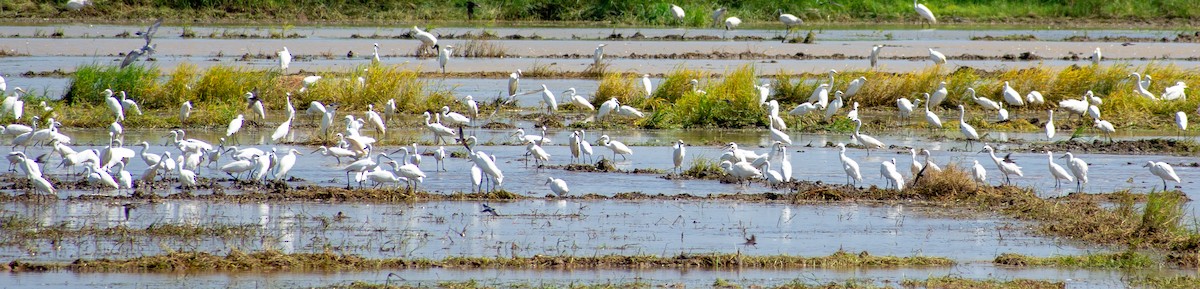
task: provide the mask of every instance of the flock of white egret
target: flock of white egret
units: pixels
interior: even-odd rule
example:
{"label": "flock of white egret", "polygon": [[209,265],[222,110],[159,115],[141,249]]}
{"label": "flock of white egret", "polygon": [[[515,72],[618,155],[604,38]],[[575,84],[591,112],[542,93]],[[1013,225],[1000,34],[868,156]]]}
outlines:
{"label": "flock of white egret", "polygon": [[[238,114],[229,123],[223,137],[215,141],[187,138],[184,130],[169,131],[172,150],[154,153],[144,140],[139,153],[123,145],[125,114],[142,114],[136,102],[121,91],[103,90],[104,103],[113,115],[107,147],[78,151],[70,146],[72,138],[59,132],[55,119],[32,119],[32,127],[14,123],[0,129],[4,135],[11,135],[14,151],[7,156],[17,171],[31,182],[34,192],[54,194],[54,185],[40,172],[48,156],[32,157],[15,148],[47,144],[62,161],[60,166],[82,167],[87,180],[102,188],[133,189],[133,175],[125,170],[127,163],[140,158],[148,167],[139,177],[144,182],[154,182],[161,176],[176,176],[181,189],[198,187],[197,175],[202,167],[217,166],[212,174],[229,176],[238,181],[286,181],[301,151],[290,149],[239,147],[238,137],[246,120],[267,121],[267,114],[257,92],[245,92],[248,115]],[[313,151],[341,163],[343,158],[353,160],[341,168],[347,187],[369,181],[377,185],[390,184],[418,187],[428,175],[422,169],[421,154],[415,143],[389,153],[376,146],[376,139],[361,133],[367,127],[383,135],[390,120],[398,116],[395,100],[388,100],[380,114],[372,103],[360,118],[350,113],[339,116],[345,126],[339,129],[337,106],[314,101],[309,104],[305,114],[320,116],[319,131],[321,136],[335,135],[338,141],[335,146],[322,146]],[[793,144],[786,123],[779,115],[780,103],[771,99],[770,84],[757,85],[760,103],[767,107],[768,133],[773,145],[762,155],[729,142],[718,166],[738,180],[762,179],[772,186],[793,181],[787,146]],[[472,189],[500,189],[505,179],[495,157],[475,147],[475,137],[460,135],[463,127],[472,127],[481,113],[472,95],[459,99],[466,111],[453,112],[448,104],[438,112],[424,112],[424,124],[437,146],[434,155],[438,171],[448,156],[445,145],[463,145],[467,150],[466,157],[472,164],[471,173]],[[787,113],[796,117],[819,111],[825,120],[843,116],[855,123],[851,138],[869,152],[888,148],[887,144],[863,132],[857,101],[846,114],[839,110],[870,81],[864,77],[853,80],[840,90],[834,80],[837,70],[830,70],[828,82],[820,83],[806,102],[797,105]],[[998,102],[976,94],[975,88],[968,88],[966,96],[983,109],[997,112],[996,121],[1007,121],[1010,112],[1004,106],[1014,109],[1045,102],[1040,92],[1031,89],[1024,97],[1006,81]],[[950,96],[944,81],[921,99],[900,98],[895,101],[899,118],[907,121],[921,105],[929,128],[942,128],[942,120],[933,110]],[[563,92],[564,102],[584,111],[595,111],[595,120],[618,117],[641,118],[645,114],[612,98],[596,108],[572,87]],[[1101,119],[1100,108],[1104,101],[1089,90],[1079,99],[1062,100],[1057,106],[1076,116],[1092,118],[1094,126],[1107,135],[1114,131],[1112,124]],[[1075,182],[1079,190],[1088,182],[1088,163],[1066,151],[1066,169],[1054,162],[1053,153],[1048,151],[1048,175],[1056,181]],[[553,142],[542,126],[539,134],[528,134],[521,128],[511,134],[526,146],[526,162],[532,160],[538,169],[551,162],[552,155],[545,146]],[[506,103],[516,102],[518,96],[540,94],[547,114],[557,113],[560,101],[544,83],[537,89],[520,92],[520,69],[509,76]],[[1138,83],[1134,92],[1147,98],[1167,101],[1186,98],[1183,81],[1167,89],[1160,96],[1148,91],[1150,76],[1131,75]],[[436,60],[443,72],[453,53],[453,46],[440,44],[436,36],[413,26],[413,38],[438,52]],[[566,141],[572,162],[591,160],[594,152],[583,130],[575,130]],[[9,96],[6,83],[0,77],[0,89],[4,94],[0,115],[21,120],[24,108],[19,87]],[[1008,184],[1012,175],[1024,176],[1023,170],[1008,156],[998,157],[993,146],[985,145],[980,153],[986,153]],[[892,189],[903,190],[906,183],[894,158],[880,163],[880,175]],[[610,149],[612,159],[628,160],[635,154],[632,148],[608,135],[601,135],[594,144]],[[859,164],[845,154],[847,145],[839,143],[841,167],[851,185],[863,180]],[[960,134],[968,146],[987,137],[966,122],[967,108],[958,104]],[[271,141],[277,143],[289,134],[296,112],[289,95],[286,100],[286,116],[270,136]],[[910,148],[912,177],[926,170],[941,171],[926,149],[919,149],[924,161],[917,162],[918,151]],[[151,38],[162,20],[140,33],[145,41],[143,47],[128,54],[122,66],[154,51]],[[1152,161],[1145,166],[1166,185],[1166,181],[1181,182],[1171,165]],[[682,174],[687,145],[681,140],[672,143],[674,171]],[[714,23],[724,23],[726,30],[735,28],[741,21],[736,17],[725,18],[724,8],[713,12]],[[565,195],[570,191],[565,180],[549,177],[545,183],[554,194]],[[931,25],[938,22],[930,9],[914,0],[914,10]],[[277,52],[279,69],[286,72],[291,64],[292,55],[286,47]],[[987,182],[987,169],[976,160],[970,173],[978,182]],[[780,21],[789,29],[804,22],[793,15],[777,11]],[[180,104],[179,121],[186,124],[194,105],[190,101]],[[1052,109],[1045,127],[1046,141],[1054,140],[1055,128]],[[307,76],[297,93],[303,93],[321,80],[319,76]],[[946,64],[946,56],[930,47],[929,58],[936,65]],[[606,44],[598,44],[593,54],[595,65],[601,64]],[[648,98],[654,91],[649,75],[643,75],[641,83]],[[871,46],[870,66],[875,67],[882,45]],[[684,9],[672,4],[671,11],[677,21],[684,21]],[[1187,129],[1186,113],[1180,112],[1176,116],[1178,128]],[[374,44],[373,61],[379,61],[378,44]],[[1100,49],[1095,51],[1091,61],[1100,62]],[[693,88],[698,90],[697,80],[692,80]],[[391,155],[404,153],[398,160]]]}

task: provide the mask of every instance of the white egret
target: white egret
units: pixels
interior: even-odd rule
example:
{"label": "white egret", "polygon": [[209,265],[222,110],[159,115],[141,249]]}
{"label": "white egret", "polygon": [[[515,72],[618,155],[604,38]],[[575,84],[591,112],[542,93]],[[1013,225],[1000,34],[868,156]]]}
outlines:
{"label": "white egret", "polygon": [[1185,83],[1181,81],[1177,81],[1175,85],[1164,89],[1164,93],[1162,94],[1161,99],[1166,100],[1175,100],[1179,99],[1186,100],[1186,95],[1185,91],[1187,87]]}
{"label": "white egret", "polygon": [[796,107],[789,111],[788,115],[798,116],[802,116],[810,112],[818,110],[817,106],[810,102],[805,102],[796,106]]}
{"label": "white egret", "polygon": [[886,145],[880,141],[868,135],[862,134],[861,135],[860,130],[863,122],[859,119],[854,119],[855,127],[854,138],[857,139],[866,149],[869,156],[872,148],[878,149],[882,149],[886,147]]}
{"label": "white egret", "polygon": [[963,105],[958,106],[960,113],[960,120],[959,125],[960,131],[964,136],[967,140],[968,146],[969,148],[972,141],[976,141],[980,139],[979,135],[973,127],[965,121],[965,109]]}
{"label": "white egret", "polygon": [[425,124],[426,128],[432,132],[436,138],[435,145],[441,143],[446,143],[443,137],[453,137],[457,135],[453,130],[439,123],[430,123],[431,114],[427,110],[424,115]]}
{"label": "white egret", "polygon": [[[1089,103],[1087,111],[1087,113],[1091,118],[1096,119],[1100,118],[1101,116],[1101,112],[1098,106]],[[1087,101],[1090,99],[1086,98],[1083,100]]]}
{"label": "white egret", "polygon": [[278,60],[279,65],[282,72],[286,74],[286,72],[292,60],[292,56],[290,52],[287,47],[283,47],[283,50],[277,52]]}
{"label": "white egret", "polygon": [[766,104],[768,99],[770,95],[770,82],[765,82],[760,85],[753,85],[759,93],[759,104],[761,105]]}
{"label": "white egret", "polygon": [[482,169],[476,164],[472,164],[472,166],[470,170],[470,174],[472,182],[472,186],[473,192],[482,191],[482,184],[483,176],[482,178],[483,173]]}
{"label": "white egret", "polygon": [[524,143],[528,141],[534,141],[540,144],[538,145],[552,143],[548,138],[544,138],[540,135],[530,134],[525,134],[525,130],[522,128],[518,128],[515,132],[510,135],[516,137],[520,143]]}
{"label": "white egret", "polygon": [[684,159],[686,155],[686,150],[685,143],[681,140],[677,140],[673,146],[673,158],[674,170],[681,174],[683,171],[682,165]]}
{"label": "white egret", "polygon": [[125,91],[121,91],[120,94],[121,97],[120,100],[124,111],[132,111],[138,115],[142,115],[140,108],[136,102],[132,99],[128,98]]}
{"label": "white egret", "polygon": [[[527,150],[526,154],[534,159],[535,167],[540,167],[544,162],[548,162],[551,156],[551,155],[544,150],[536,141],[530,140],[526,140],[526,150]],[[528,157],[526,160],[526,165],[528,162]]]}
{"label": "white egret", "polygon": [[1110,122],[1103,120],[1098,119],[1094,119],[1094,127],[1098,129],[1108,138],[1111,143],[1112,140],[1111,133],[1115,132],[1115,128]]}
{"label": "white egret", "polygon": [[[378,153],[374,159],[368,158],[363,158],[348,165],[342,169],[346,173],[347,187],[350,187],[350,173],[362,173],[376,168],[382,162],[382,158],[393,159],[384,153]],[[260,156],[255,155],[256,160]],[[402,148],[406,150],[408,148]],[[361,182],[359,182],[359,183],[361,187]]]}
{"label": "white egret", "polygon": [[440,49],[438,45],[438,39],[432,34],[422,30],[418,26],[413,26],[413,38],[417,39],[422,43],[418,50],[419,51],[426,49],[426,47],[432,47],[436,51]]}
{"label": "white egret", "polygon": [[792,144],[792,140],[788,134],[780,130],[775,128],[773,124],[769,124],[769,130],[770,136],[773,141],[777,141],[788,145]]}
{"label": "white egret", "polygon": [[946,63],[948,61],[947,60],[946,56],[942,53],[931,48],[928,49],[930,60],[932,61],[937,65],[941,65]]}
{"label": "white egret", "polygon": [[[911,115],[916,105],[911,101],[906,98],[900,98],[896,100],[896,104],[899,113],[899,117],[907,121]],[[919,98],[917,101],[920,102]]]}
{"label": "white egret", "polygon": [[716,27],[720,25],[720,20],[723,18],[726,13],[726,8],[722,7],[718,7],[720,8],[714,10],[711,14],[711,20],[712,26]]}
{"label": "white egret", "polygon": [[446,45],[446,47],[439,50],[438,57],[438,62],[443,74],[447,73],[446,72],[446,66],[449,60],[453,53],[453,45]]}
{"label": "white egret", "polygon": [[1176,127],[1180,129],[1182,131],[1186,131],[1187,129],[1188,121],[1186,113],[1182,112],[1183,111],[1179,111],[1175,113],[1175,123]]}
{"label": "white egret", "polygon": [[858,111],[859,103],[857,102],[853,102],[852,108],[847,114],[847,118],[850,119],[858,119]]}
{"label": "white egret", "polygon": [[1094,51],[1092,55],[1090,57],[1091,60],[1093,65],[1099,65],[1099,64],[1102,59],[1101,49],[1098,46]]}
{"label": "white egret", "polygon": [[855,186],[857,181],[862,181],[862,176],[858,166],[857,162],[850,158],[845,155],[846,149],[844,144],[838,142],[837,146],[840,151],[839,157],[842,164],[843,169],[847,177],[847,183]]}
{"label": "white egret", "polygon": [[1048,110],[1048,119],[1044,126],[1044,134],[1048,141],[1052,141],[1056,133],[1056,127],[1054,123],[1054,110]]}
{"label": "white egret", "polygon": [[466,126],[471,123],[471,119],[459,113],[450,111],[450,108],[447,106],[443,106],[441,116],[452,126]]}
{"label": "white egret", "polygon": [[780,183],[784,182],[782,175],[777,171],[771,169],[771,165],[770,161],[764,161],[764,168],[762,171],[764,177],[767,181],[768,185],[773,188],[777,187]]}
{"label": "white egret", "polygon": [[1035,90],[1029,92],[1026,96],[1026,101],[1030,104],[1044,104],[1044,99],[1043,95],[1039,92]]}
{"label": "white egret", "polygon": [[590,160],[593,154],[593,150],[591,145],[586,139],[584,130],[579,130],[579,144],[580,148],[581,156],[586,156]]}
{"label": "white egret", "polygon": [[304,93],[305,92],[310,88],[314,86],[322,77],[318,75],[310,75],[312,76],[307,76],[303,78],[302,79],[302,87],[299,91],[300,93]]}
{"label": "white egret", "polygon": [[937,20],[933,13],[928,7],[923,4],[918,3],[918,0],[914,0],[914,8],[918,15],[925,20],[929,22],[930,25],[936,24]]}
{"label": "white egret", "polygon": [[921,162],[918,162],[916,158],[917,155],[915,149],[909,148],[910,155],[911,159],[910,167],[911,175],[914,177],[919,174],[924,167]]}
{"label": "white egret", "polygon": [[966,90],[969,94],[968,96],[977,104],[987,109],[992,110],[996,110],[1000,109],[999,104],[996,102],[989,99],[985,97],[977,97],[975,89],[971,88],[967,88]]}
{"label": "white egret", "polygon": [[1059,107],[1064,109],[1068,111],[1069,113],[1077,115],[1082,116],[1086,113],[1089,106],[1088,97],[1087,95],[1092,93],[1089,91],[1084,95],[1082,100],[1078,99],[1065,99],[1059,102]]}
{"label": "white egret", "polygon": [[782,175],[784,182],[790,182],[792,179],[792,166],[790,162],[790,158],[787,150],[787,146],[779,146],[779,150],[782,154],[780,164],[780,174]]}
{"label": "white egret", "polygon": [[381,59],[379,51],[379,44],[377,43],[373,43],[373,45],[372,62],[376,62],[377,63],[381,61]]}
{"label": "white egret", "polygon": [[352,158],[358,155],[357,154],[347,149],[338,147],[328,147],[322,146],[312,152],[312,153],[316,153],[320,152],[321,155],[334,157],[340,165],[340,158],[345,157]]}
{"label": "white egret", "polygon": [[1075,178],[1077,185],[1077,191],[1081,191],[1083,186],[1088,182],[1088,164],[1083,160],[1079,158],[1074,157],[1072,153],[1066,152],[1064,156],[1059,158],[1068,158],[1068,166],[1072,174]]}
{"label": "white egret", "polygon": [[781,42],[787,42],[787,36],[789,36],[794,26],[804,25],[804,21],[792,14],[783,13],[782,9],[777,9],[776,13],[780,22],[784,25],[786,32]]}
{"label": "white egret", "polygon": [[250,160],[240,160],[228,163],[220,167],[219,170],[226,173],[231,177],[237,180],[238,177],[233,174],[239,174],[250,170],[255,168],[254,164],[258,161],[259,157],[258,155],[254,155]]}
{"label": "white egret", "polygon": [[296,162],[297,156],[303,154],[295,149],[289,149],[287,153],[283,157],[279,158],[278,162],[278,166],[275,167],[274,176],[276,181],[287,181],[287,175],[294,166]]}
{"label": "white egret", "polygon": [[610,99],[602,103],[598,109],[596,119],[601,119],[612,112],[618,110],[620,106],[618,100],[615,98],[610,98]]}
{"label": "white egret", "polygon": [[39,175],[34,177],[30,177],[30,182],[34,189],[34,192],[37,193],[49,194],[51,195],[55,194],[55,190],[53,186],[49,181]]}
{"label": "white egret", "polygon": [[[119,100],[114,97],[114,92],[109,89],[104,90],[105,97],[105,101],[108,108],[113,112],[115,116],[118,121],[123,121],[125,117],[123,108]],[[11,105],[6,97],[4,105],[6,106],[5,111],[6,114],[10,108],[6,107]]]}
{"label": "white egret", "polygon": [[[470,114],[470,119],[474,119],[478,117],[478,105],[471,95],[468,95],[462,99],[467,108],[467,110]],[[394,104],[394,100],[389,100],[393,102]],[[394,111],[394,106],[392,108]]]}
{"label": "white egret", "polygon": [[[419,167],[417,164],[410,163],[403,160],[404,164],[394,167],[394,171],[396,174],[409,180],[408,185],[411,187],[415,186],[422,182],[427,176]],[[406,154],[401,158],[404,160],[410,160],[412,159],[407,148],[402,147],[401,150]]]}
{"label": "white egret", "polygon": [[518,90],[519,86],[519,79],[522,73],[522,72],[519,68],[517,71],[510,74],[508,82],[508,95],[510,98],[514,96]]}
{"label": "white egret", "polygon": [[631,106],[625,105],[621,105],[617,111],[619,115],[627,117],[641,118],[644,117],[644,114],[635,108]]}
{"label": "white egret", "polygon": [[[1143,97],[1153,100],[1158,100],[1152,93],[1148,91],[1148,86],[1144,81],[1143,83],[1143,78],[1140,74],[1136,73],[1132,73],[1130,76],[1136,80],[1136,85],[1134,89],[1134,93]],[[1150,78],[1147,75],[1146,78]]]}
{"label": "white egret", "polygon": [[937,172],[941,172],[943,169],[932,160],[931,152],[924,148],[920,150],[919,155],[923,156],[924,160],[922,165],[924,169]]}
{"label": "white egret", "polygon": [[546,106],[546,113],[551,114],[556,111],[557,111],[558,103],[553,93],[549,90],[545,84],[541,84],[542,88],[541,93],[542,93],[543,101]]}
{"label": "white egret", "polygon": [[[932,112],[929,108],[929,101],[925,101],[925,118],[926,122],[930,125],[931,129],[935,127],[939,129],[943,127],[940,119],[936,113]],[[931,96],[927,93],[925,93],[926,100]]]}
{"label": "white egret", "polygon": [[933,93],[927,97],[927,102],[929,106],[937,108],[948,96],[947,82],[943,81],[939,83],[939,88],[935,89]]}
{"label": "white egret", "polygon": [[1161,179],[1163,183],[1163,191],[1167,190],[1167,186],[1166,181],[1170,180],[1180,184],[1181,179],[1176,173],[1173,169],[1172,166],[1164,162],[1159,162],[1149,161],[1142,167],[1148,167],[1151,173]]}
{"label": "white egret", "polygon": [[672,15],[676,21],[678,23],[682,24],[684,20],[685,16],[685,12],[683,8],[674,4],[670,4],[670,8],[672,13]]}
{"label": "white egret", "polygon": [[872,68],[877,67],[879,53],[884,46],[882,45],[873,45],[869,56],[870,64]]}
{"label": "white egret", "polygon": [[446,171],[444,164],[445,159],[449,156],[446,152],[444,146],[439,146],[437,150],[435,150],[433,156],[435,160],[435,171],[438,170]]}
{"label": "white egret", "polygon": [[608,148],[613,152],[614,162],[617,155],[622,155],[623,160],[628,158],[625,156],[632,156],[634,152],[630,148],[621,142],[611,140],[608,135],[602,135],[598,141],[598,144],[602,145]]}
{"label": "white egret", "polygon": [[1020,166],[1018,165],[1010,158],[1011,154],[1002,159],[996,156],[993,148],[989,145],[985,145],[982,152],[987,152],[997,167],[1005,176],[1005,183],[1010,183],[1010,174],[1015,174],[1019,176],[1024,176]]}
{"label": "white egret", "polygon": [[890,161],[886,161],[881,163],[881,176],[887,180],[888,180],[889,184],[894,186],[897,191],[903,191],[904,185],[904,180],[902,175],[897,171],[896,166],[896,161],[893,157]]}
{"label": "white egret", "polygon": [[603,43],[597,45],[597,47],[594,51],[593,60],[593,65],[595,66],[599,66],[604,57],[604,52],[603,48],[607,45]]}
{"label": "white egret", "polygon": [[246,92],[245,96],[248,102],[248,107],[258,116],[260,121],[265,121],[265,110],[263,105],[260,99],[254,92]]}
{"label": "white egret", "polygon": [[973,160],[972,175],[973,179],[977,182],[987,184],[986,177],[986,170],[977,160]]}
{"label": "white egret", "polygon": [[181,104],[179,112],[179,119],[181,124],[185,124],[187,119],[190,115],[193,107],[190,101],[185,101],[185,102]]}
{"label": "white egret", "polygon": [[560,197],[566,196],[570,192],[566,182],[562,179],[557,179],[552,177],[548,177],[548,179],[546,183],[555,194]]}
{"label": "white egret", "polygon": [[841,91],[835,91],[835,98],[833,101],[829,102],[827,106],[825,107],[824,118],[825,121],[829,121],[832,117],[832,116],[836,114],[838,110],[844,106],[843,95],[845,94]]}
{"label": "white egret", "polygon": [[1008,81],[1004,81],[1003,97],[1004,101],[1011,106],[1024,106],[1024,101],[1017,91],[1010,86]]}
{"label": "white egret", "polygon": [[244,117],[241,113],[229,122],[226,132],[226,137],[230,137],[239,132],[243,124],[244,120]]}
{"label": "white egret", "polygon": [[[384,120],[379,114],[379,113],[373,110],[373,104],[368,104],[368,109],[365,113],[365,116],[368,123],[372,125],[378,133],[382,134],[386,133],[387,128],[386,124]],[[443,112],[448,111],[448,107],[443,107]],[[453,122],[456,120],[451,120],[449,121]]]}
{"label": "white egret", "polygon": [[644,74],[642,77],[641,82],[644,89],[645,95],[646,97],[650,97],[652,95],[653,91],[652,83],[649,77],[649,74]]}
{"label": "white egret", "polygon": [[256,163],[256,168],[252,171],[252,175],[251,179],[255,182],[260,182],[264,180],[268,174],[273,163],[277,161],[277,157],[273,151],[264,156],[260,156],[258,161]]}
{"label": "white egret", "polygon": [[825,109],[829,103],[829,95],[831,84],[825,83],[819,85],[813,92],[807,102],[813,103],[817,107],[821,109]]}
{"label": "white egret", "polygon": [[1051,151],[1047,151],[1048,167],[1052,177],[1055,179],[1057,189],[1061,186],[1061,181],[1074,182],[1075,178],[1063,168],[1054,161],[1053,155]]}
{"label": "white egret", "polygon": [[768,108],[768,119],[770,124],[776,127],[781,130],[787,130],[787,125],[785,121],[779,116],[779,105],[777,100],[771,100],[767,102]]}
{"label": "white egret", "polygon": [[999,109],[997,112],[998,116],[997,117],[997,122],[1004,122],[1009,120],[1009,114],[1008,110],[1003,107],[1002,103],[999,103]]}
{"label": "white egret", "polygon": [[719,166],[729,174],[737,179],[739,184],[753,178],[759,178],[763,176],[762,172],[757,168],[753,166],[750,162],[742,161],[736,162],[736,163],[728,161],[722,161]]}
{"label": "white egret", "polygon": [[575,107],[581,109],[585,109],[591,111],[595,110],[595,107],[587,99],[580,95],[576,93],[576,89],[572,87],[562,93],[567,94],[571,104]]}
{"label": "white egret", "polygon": [[860,77],[853,80],[849,83],[845,92],[844,95],[845,98],[849,98],[855,96],[866,84],[867,80],[864,76],[860,76]]}
{"label": "white egret", "polygon": [[739,17],[730,17],[725,19],[724,23],[725,29],[726,31],[731,30],[739,26],[742,22]]}

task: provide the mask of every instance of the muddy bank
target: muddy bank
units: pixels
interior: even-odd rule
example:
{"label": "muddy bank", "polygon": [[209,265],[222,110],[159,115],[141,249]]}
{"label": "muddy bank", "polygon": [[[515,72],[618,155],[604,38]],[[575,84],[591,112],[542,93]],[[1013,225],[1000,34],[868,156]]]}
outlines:
{"label": "muddy bank", "polygon": [[1151,139],[1108,141],[1096,139],[1089,142],[1076,140],[1037,144],[1031,144],[1028,153],[1040,153],[1046,150],[1111,154],[1138,155],[1157,155],[1166,154],[1180,156],[1194,156],[1200,154],[1200,145],[1194,141],[1188,140],[1159,138]]}
{"label": "muddy bank", "polygon": [[[329,252],[319,253],[299,253],[287,254],[275,251],[245,253],[235,249],[223,257],[204,252],[180,252],[127,259],[100,259],[90,260],[80,259],[70,263],[44,263],[12,261],[2,268],[9,272],[40,272],[54,270],[64,270],[78,272],[286,272],[391,269],[447,268],[462,269],[601,269],[615,268],[636,269],[688,268],[701,269],[734,268],[887,268],[937,266],[949,266],[956,263],[948,258],[919,256],[906,257],[884,256],[874,256],[867,252],[851,253],[840,251],[828,256],[808,257],[781,255],[758,256],[737,254],[683,254],[672,256],[637,255],[629,256],[610,255],[606,256],[543,256],[521,257],[516,255],[520,248],[513,248],[513,257],[452,257],[440,260],[420,259],[369,259],[354,255],[342,255]],[[743,246],[754,246],[752,242]]]}

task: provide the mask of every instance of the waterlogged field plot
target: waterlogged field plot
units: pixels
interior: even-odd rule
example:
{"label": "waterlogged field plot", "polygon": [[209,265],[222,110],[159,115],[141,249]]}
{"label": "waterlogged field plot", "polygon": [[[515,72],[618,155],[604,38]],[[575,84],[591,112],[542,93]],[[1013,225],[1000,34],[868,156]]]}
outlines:
{"label": "waterlogged field plot", "polygon": [[[686,28],[422,27],[440,39],[436,48],[420,44],[421,33],[407,27],[177,26],[168,21],[147,42],[142,25],[2,26],[0,71],[5,79],[1,140],[11,147],[9,170],[0,176],[0,242],[1,284],[12,287],[383,288],[604,287],[959,288],[1199,288],[1200,238],[1196,225],[1197,132],[1187,122],[1200,103],[1185,87],[1200,80],[1195,32],[1168,30],[982,29],[968,25],[918,30],[906,26],[782,29],[745,15],[749,25],[730,30],[707,27],[695,13]],[[946,64],[934,64],[935,50],[946,56]]]}

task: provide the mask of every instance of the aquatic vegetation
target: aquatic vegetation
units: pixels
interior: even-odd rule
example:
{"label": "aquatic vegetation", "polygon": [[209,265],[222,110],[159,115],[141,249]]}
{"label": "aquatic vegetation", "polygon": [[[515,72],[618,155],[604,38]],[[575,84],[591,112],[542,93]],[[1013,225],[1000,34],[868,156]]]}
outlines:
{"label": "aquatic vegetation", "polygon": [[1013,253],[1004,253],[994,259],[993,263],[1001,265],[1018,266],[1041,266],[1087,268],[1125,269],[1149,268],[1159,265],[1148,256],[1134,251],[1126,251],[1117,253],[1096,253],[1076,256],[1068,255],[1059,255],[1047,257],[1037,257],[1024,255]]}
{"label": "aquatic vegetation", "polygon": [[205,252],[171,252],[166,254],[122,259],[77,260],[70,263],[41,263],[14,261],[11,271],[68,270],[82,272],[175,272],[199,270],[233,272],[333,270],[431,268],[481,269],[486,268],[521,269],[544,269],[553,268],[566,269],[609,268],[705,268],[709,269],[738,268],[881,268],[908,267],[947,266],[955,264],[948,258],[918,256],[905,257],[887,256],[875,256],[865,252],[853,254],[840,250],[828,256],[810,257],[779,255],[756,256],[737,254],[683,254],[672,256],[634,255],[571,256],[493,257],[448,257],[439,260],[427,259],[368,259],[353,255],[336,254],[331,252],[313,253],[294,253],[288,254],[271,250],[247,253],[233,248],[224,257]]}
{"label": "aquatic vegetation", "polygon": [[656,106],[656,110],[662,110],[664,115],[653,123],[648,122],[644,126],[661,128],[676,127],[688,128],[705,127],[738,128],[765,126],[766,112],[759,104],[758,93],[754,86],[757,81],[754,67],[750,65],[742,65],[718,81],[709,81],[701,91],[688,91],[672,103],[668,103]]}

